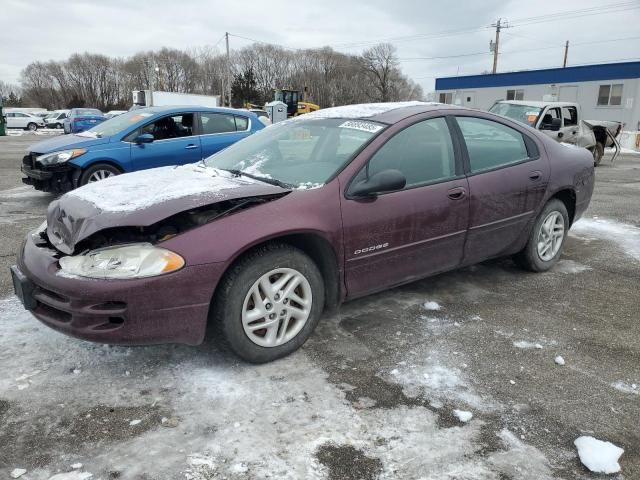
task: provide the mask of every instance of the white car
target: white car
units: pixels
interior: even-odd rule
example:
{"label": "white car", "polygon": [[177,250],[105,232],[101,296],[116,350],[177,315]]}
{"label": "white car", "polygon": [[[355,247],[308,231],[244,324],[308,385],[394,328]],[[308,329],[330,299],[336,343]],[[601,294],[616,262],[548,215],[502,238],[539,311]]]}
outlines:
{"label": "white car", "polygon": [[106,118],[109,119],[127,112],[126,110],[112,110],[108,112],[105,115]]}
{"label": "white car", "polygon": [[21,112],[8,112],[5,114],[6,120],[6,128],[14,128],[25,129],[33,131],[37,130],[38,127],[42,128],[46,126],[42,118],[37,116]]}
{"label": "white car", "polygon": [[48,128],[55,128],[59,129],[63,128],[63,123],[69,114],[69,110],[56,110],[49,115],[44,119],[45,123]]}

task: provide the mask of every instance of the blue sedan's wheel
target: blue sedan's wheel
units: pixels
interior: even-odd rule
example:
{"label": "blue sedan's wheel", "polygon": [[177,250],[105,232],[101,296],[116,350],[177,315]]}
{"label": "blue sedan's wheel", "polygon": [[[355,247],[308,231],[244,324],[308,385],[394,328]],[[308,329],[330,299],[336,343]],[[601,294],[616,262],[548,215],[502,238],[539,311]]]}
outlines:
{"label": "blue sedan's wheel", "polygon": [[109,177],[117,175],[122,172],[117,168],[112,165],[104,163],[99,163],[91,166],[84,171],[81,175],[77,186],[81,186],[99,181]]}

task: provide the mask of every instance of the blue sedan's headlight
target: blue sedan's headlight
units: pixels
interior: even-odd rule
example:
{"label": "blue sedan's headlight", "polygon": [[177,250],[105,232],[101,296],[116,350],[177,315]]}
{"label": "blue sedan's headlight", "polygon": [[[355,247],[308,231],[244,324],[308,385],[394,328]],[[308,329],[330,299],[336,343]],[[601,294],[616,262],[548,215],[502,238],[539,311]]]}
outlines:
{"label": "blue sedan's headlight", "polygon": [[50,165],[62,163],[66,162],[83,154],[87,152],[87,150],[83,148],[67,150],[45,154],[39,156],[35,159],[43,165]]}

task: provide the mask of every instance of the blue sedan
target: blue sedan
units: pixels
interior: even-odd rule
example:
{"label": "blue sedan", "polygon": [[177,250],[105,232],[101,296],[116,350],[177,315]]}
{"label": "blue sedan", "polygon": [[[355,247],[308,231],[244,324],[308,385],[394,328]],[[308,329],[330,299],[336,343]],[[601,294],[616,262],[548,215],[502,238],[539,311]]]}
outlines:
{"label": "blue sedan", "polygon": [[90,108],[75,108],[70,111],[68,116],[63,120],[64,133],[78,133],[92,128],[101,123],[107,119],[103,113],[99,110]]}
{"label": "blue sedan", "polygon": [[170,165],[178,165],[196,162],[215,153],[265,127],[254,113],[235,109],[196,107],[154,107],[131,111],[108,120],[82,133],[55,137],[31,146],[27,155],[23,157],[22,171],[26,176],[23,182],[43,191],[62,193],[86,184],[123,173]]}

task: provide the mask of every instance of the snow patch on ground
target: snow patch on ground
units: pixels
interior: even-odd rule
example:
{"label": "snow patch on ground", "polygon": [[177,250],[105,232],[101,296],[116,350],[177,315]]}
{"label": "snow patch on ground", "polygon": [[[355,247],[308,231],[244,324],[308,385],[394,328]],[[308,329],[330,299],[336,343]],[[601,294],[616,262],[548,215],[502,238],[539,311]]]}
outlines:
{"label": "snow patch on ground", "polygon": [[519,340],[521,341],[517,341],[513,342],[514,347],[522,349],[542,349],[543,345],[539,343],[536,343],[523,340]]}
{"label": "snow patch on ground", "polygon": [[561,273],[566,274],[576,274],[585,271],[591,270],[591,267],[578,263],[572,260],[564,259],[558,262],[552,269],[553,272]]}
{"label": "snow patch on ground", "polygon": [[570,232],[580,235],[593,236],[599,239],[613,242],[617,244],[630,256],[640,262],[640,228],[632,225],[611,220],[583,218],[573,225]]}
{"label": "snow patch on ground", "polygon": [[640,395],[640,387],[634,383],[630,384],[622,381],[618,381],[611,384],[612,387],[622,392],[630,394]]}
{"label": "snow patch on ground", "polygon": [[457,410],[453,410],[453,413],[460,421],[465,423],[471,420],[473,416],[472,412],[460,410],[455,409]]}
{"label": "snow patch on ground", "polygon": [[[122,478],[185,478],[189,480],[232,478],[326,479],[327,471],[314,455],[323,444],[350,445],[382,463],[381,479],[413,478],[485,480],[505,475],[511,478],[533,478],[509,473],[514,471],[540,473],[535,480],[546,478],[546,460],[537,450],[517,442],[505,443],[504,448],[487,456],[478,455],[478,445],[485,441],[487,433],[481,430],[482,422],[470,422],[462,428],[440,428],[437,414],[425,407],[400,405],[393,408],[375,408],[369,403],[358,406],[347,400],[345,390],[329,381],[326,373],[303,350],[269,365],[247,365],[207,344],[197,348],[175,345],[130,348],[103,346],[66,337],[39,324],[14,298],[0,300],[0,365],[13,375],[0,376],[0,397],[15,405],[29,404],[33,423],[54,416],[56,422],[67,420],[98,405],[144,408],[160,403],[173,420],[170,429],[157,417],[157,425],[145,430],[153,419],[147,416],[138,427],[125,428],[128,436],[117,441],[95,444],[96,440],[87,440],[87,450],[59,442],[55,447],[58,454],[47,467],[52,474],[69,469],[70,459],[83,455],[84,468],[100,479],[116,467]],[[399,372],[391,381],[401,384],[405,392],[457,405],[481,413],[494,407],[492,401],[475,393],[460,369],[450,367],[433,355],[417,363],[402,355],[394,366]],[[33,382],[27,391],[17,391],[14,380],[24,375]],[[88,472],[61,473],[55,480],[82,480]],[[143,416],[124,417],[128,423]],[[10,409],[8,421],[16,421]],[[44,469],[38,478],[48,478]]]}
{"label": "snow patch on ground", "polygon": [[433,311],[437,311],[442,309],[440,308],[442,308],[440,304],[434,301],[428,301],[423,304],[423,306],[426,310]]}
{"label": "snow patch on ground", "polygon": [[131,212],[174,199],[191,196],[203,196],[213,201],[224,198],[224,191],[240,187],[244,184],[251,184],[256,182],[245,178],[234,178],[229,174],[213,168],[207,167],[200,163],[180,166],[163,167],[110,177],[99,182],[91,183],[67,193],[67,195],[81,199],[91,203],[101,210],[107,212]]}
{"label": "snow patch on ground", "polygon": [[604,473],[608,474],[620,472],[620,467],[618,460],[625,450],[609,442],[602,441],[589,436],[581,436],[574,441],[574,445],[576,446],[580,460],[590,471],[597,473]]}

